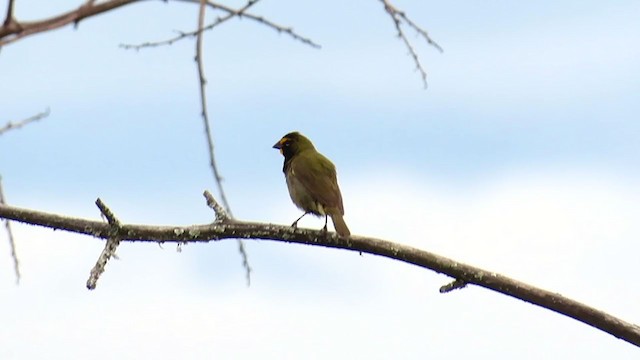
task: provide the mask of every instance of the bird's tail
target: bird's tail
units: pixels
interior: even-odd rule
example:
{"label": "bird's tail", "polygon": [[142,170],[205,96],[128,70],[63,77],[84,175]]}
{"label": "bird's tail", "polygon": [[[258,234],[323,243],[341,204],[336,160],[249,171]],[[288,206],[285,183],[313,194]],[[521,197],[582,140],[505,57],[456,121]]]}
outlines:
{"label": "bird's tail", "polygon": [[329,215],[331,216],[336,232],[341,236],[348,236],[350,235],[350,231],[346,224],[342,215],[340,214],[333,214]]}

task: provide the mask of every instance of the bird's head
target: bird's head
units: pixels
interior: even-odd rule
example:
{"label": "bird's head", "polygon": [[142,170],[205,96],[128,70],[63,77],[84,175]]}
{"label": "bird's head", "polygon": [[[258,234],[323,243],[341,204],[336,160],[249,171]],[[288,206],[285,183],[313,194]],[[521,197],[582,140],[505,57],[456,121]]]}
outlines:
{"label": "bird's head", "polygon": [[298,132],[290,132],[281,138],[272,148],[279,149],[281,154],[286,158],[290,158],[303,151],[311,149],[315,149],[313,145],[310,140]]}

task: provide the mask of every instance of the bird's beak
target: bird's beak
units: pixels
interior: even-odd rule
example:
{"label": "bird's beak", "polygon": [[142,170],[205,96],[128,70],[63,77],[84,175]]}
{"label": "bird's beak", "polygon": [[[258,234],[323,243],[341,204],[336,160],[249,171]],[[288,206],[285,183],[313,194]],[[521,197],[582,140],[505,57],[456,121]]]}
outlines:
{"label": "bird's beak", "polygon": [[275,144],[273,146],[274,149],[279,149],[281,154],[283,154],[283,145],[286,140],[283,138],[280,140]]}

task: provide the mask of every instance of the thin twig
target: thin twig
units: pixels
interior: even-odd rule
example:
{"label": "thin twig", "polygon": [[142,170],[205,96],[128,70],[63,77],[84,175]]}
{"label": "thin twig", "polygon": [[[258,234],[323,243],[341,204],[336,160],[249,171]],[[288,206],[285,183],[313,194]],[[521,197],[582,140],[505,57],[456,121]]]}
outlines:
{"label": "thin twig", "polygon": [[[216,163],[214,151],[214,145],[207,107],[206,82],[203,60],[202,45],[204,34],[203,30],[207,1],[201,0],[200,4],[196,40],[196,54],[195,58],[197,65],[199,84],[201,108],[202,110],[201,114],[204,122],[205,136],[207,141],[210,165],[218,190],[219,195],[221,198],[225,209],[229,217],[234,218],[222,184],[223,180]],[[249,265],[247,253],[243,241],[238,239],[238,250],[242,258],[242,262],[246,275],[247,285],[250,285],[250,280],[251,268]],[[250,0],[242,9],[247,9],[259,0]]]}
{"label": "thin twig", "polygon": [[14,22],[13,12],[14,4],[14,0],[9,0],[7,8],[6,17],[5,16],[4,26],[8,26],[13,20]]}
{"label": "thin twig", "polygon": [[216,219],[216,222],[221,223],[225,222],[230,220],[230,217],[228,213],[215,199],[211,193],[206,189],[203,194],[206,200],[207,200],[207,204],[210,208],[214,210],[215,215]]}
{"label": "thin twig", "polygon": [[[204,27],[204,17],[202,20],[203,24],[200,24],[200,18],[199,16],[198,26],[196,30],[188,32],[178,31],[178,35],[170,39],[154,42],[146,42],[138,45],[120,44],[121,48],[139,50],[148,47],[154,47],[166,45],[171,45],[175,42],[191,37],[199,37],[204,31],[208,31],[221,24],[237,16],[239,16],[260,0],[251,0],[240,9],[234,10],[229,8],[226,16],[217,18],[214,22]],[[202,9],[202,1],[198,0],[196,1],[201,4],[199,9]],[[220,8],[218,4],[211,6],[214,8]],[[205,1],[205,5],[207,5],[207,1]]]}
{"label": "thin twig", "polygon": [[[11,254],[13,261],[14,267],[14,271],[16,278],[16,284],[18,285],[20,282],[21,276],[19,268],[19,263],[16,251],[15,242],[10,224],[10,220],[4,220],[9,242]],[[0,204],[4,205],[7,204],[4,196],[2,184],[2,178],[0,175]]]}
{"label": "thin twig", "polygon": [[462,280],[457,279],[447,284],[442,286],[439,290],[440,293],[444,293],[451,292],[451,291],[464,288],[467,284],[466,282]]}
{"label": "thin twig", "polygon": [[238,250],[241,256],[242,260],[242,265],[245,270],[245,277],[247,286],[251,286],[251,275],[252,269],[249,262],[248,258],[248,254],[244,245],[244,244],[243,240],[238,239],[237,242],[238,246]]}
{"label": "thin twig", "polygon": [[112,212],[100,198],[95,201],[103,216],[107,219],[110,229],[106,244],[97,261],[90,273],[89,279],[87,280],[86,287],[90,290],[94,290],[100,275],[104,272],[106,264],[111,257],[116,257],[115,252],[121,240],[120,229],[121,231],[121,225],[119,221]]}
{"label": "thin twig", "polygon": [[[224,191],[222,183],[223,179],[218,170],[214,153],[214,143],[212,137],[212,133],[208,114],[206,88],[207,81],[205,77],[202,49],[203,37],[204,35],[202,31],[197,31],[196,38],[196,54],[195,59],[197,67],[199,82],[199,88],[201,108],[201,114],[203,119],[206,139],[207,141],[210,164],[218,189],[219,194],[225,208],[232,218],[232,215],[229,204]],[[198,23],[198,29],[202,29],[204,21],[206,6],[206,0],[201,0],[201,4],[199,12]]]}
{"label": "thin twig", "polygon": [[[213,196],[209,191],[205,190],[203,194],[207,201],[207,205],[215,211],[216,217],[216,222],[219,223],[228,222],[226,223],[235,221],[234,219],[229,217],[229,215],[225,209],[217,202]],[[247,285],[250,285],[250,275],[252,270],[248,261],[248,255],[245,248],[242,240],[238,240],[239,244],[239,251],[243,260],[242,265],[246,272],[246,277]]]}
{"label": "thin twig", "polygon": [[[219,25],[235,17],[245,17],[260,23],[275,30],[280,33],[284,33],[290,36],[294,39],[302,42],[314,48],[320,48],[320,45],[314,42],[310,39],[302,36],[294,32],[292,28],[279,25],[261,16],[252,15],[246,11],[260,0],[248,1],[244,6],[238,9],[234,9],[208,0],[206,5],[212,8],[221,10],[227,13],[224,17],[218,17],[215,21],[208,25],[190,32],[177,31],[178,35],[169,39],[151,42],[146,42],[138,44],[120,44],[120,48],[138,50],[145,48],[171,45],[176,42],[184,39],[197,36],[201,32],[210,30]],[[193,3],[199,3],[199,0],[180,0],[178,1]]]}
{"label": "thin twig", "polygon": [[397,11],[397,8],[396,10],[398,15],[411,27],[416,31],[426,40],[428,44],[434,47],[441,53],[443,53],[443,51],[442,47],[438,44],[430,37],[426,31],[417,25],[410,19],[407,17],[405,12],[401,11]]}
{"label": "thin twig", "polygon": [[434,47],[442,53],[443,51],[442,47],[433,40],[424,29],[415,24],[412,20],[408,18],[404,12],[399,10],[388,1],[390,0],[379,0],[383,3],[385,10],[389,15],[394,23],[397,32],[397,36],[402,39],[410,54],[414,61],[416,68],[420,73],[425,89],[427,86],[427,74],[420,61],[417,53],[402,29],[402,21],[415,30],[426,40],[428,44]]}
{"label": "thin twig", "polygon": [[46,117],[50,114],[50,110],[48,107],[45,111],[28,118],[14,122],[10,121],[2,127],[0,127],[0,136],[4,133],[13,129],[17,129],[22,127],[32,122],[37,121]]}
{"label": "thin twig", "polygon": [[428,86],[427,79],[427,74],[421,64],[417,54],[397,23],[396,22],[396,27],[398,30],[398,36],[402,39],[406,46],[409,52],[413,59],[416,66],[416,70],[420,72],[423,83],[425,88],[429,87]]}
{"label": "thin twig", "polygon": [[[375,238],[353,235],[347,238],[343,238],[334,233],[329,236],[321,230],[315,230],[298,228],[293,230],[287,225],[278,225],[237,220],[232,222],[185,226],[161,226],[122,224],[119,232],[122,236],[122,241],[139,241],[159,243],[166,242],[175,242],[182,243],[219,241],[225,239],[259,239],[343,249],[351,251],[377,255],[415,265],[424,268],[519,299],[542,307],[575,319],[637,346],[640,346],[640,327],[604,312],[553,292],[538,288],[505,276],[446,258],[430,252],[405,245]],[[61,230],[70,231],[104,239],[113,238],[113,227],[103,222],[62,216],[4,205],[0,205],[0,218]]]}
{"label": "thin twig", "polygon": [[[89,0],[76,8],[55,16],[37,21],[21,22],[16,21],[12,16],[6,19],[4,24],[0,28],[0,47],[19,40],[25,37],[39,33],[45,32],[72,24],[78,25],[81,20],[101,14],[126,5],[143,1],[141,0],[110,0],[99,2]],[[296,33],[292,28],[283,26],[275,23],[261,16],[246,13],[240,9],[236,10],[228,6],[207,0],[207,6],[224,11],[231,18],[236,16],[249,18],[275,30],[280,33],[285,33],[294,39],[316,48],[321,47],[310,39]],[[172,43],[173,41],[162,41],[157,43],[149,43],[142,45],[120,45],[126,48],[137,48],[153,46]],[[174,41],[184,38],[196,35],[193,33],[184,33],[184,36],[177,37]],[[199,4],[201,0],[174,0],[190,3]],[[9,7],[7,13],[12,13],[13,0],[10,0]],[[203,31],[218,25],[214,23],[206,27]],[[254,3],[259,0],[253,0]]]}
{"label": "thin twig", "polygon": [[[46,117],[50,114],[50,109],[48,108],[43,112],[35,115],[26,119],[14,122],[10,121],[4,126],[0,128],[0,135],[11,130],[20,128],[28,124],[39,120]],[[8,236],[9,243],[14,266],[14,271],[16,278],[16,284],[19,284],[21,277],[19,266],[19,261],[17,255],[13,233],[11,228],[10,221],[5,220],[5,226]],[[0,204],[6,204],[6,199],[5,199],[2,187],[2,178],[0,175]],[[11,1],[9,5],[8,16],[12,14],[13,1]]]}
{"label": "thin twig", "polygon": [[[169,39],[165,40],[150,42],[146,42],[136,45],[124,44],[120,44],[120,47],[127,50],[131,49],[138,50],[148,47],[153,47],[167,45],[171,45],[175,42],[191,37],[196,37],[203,33],[202,32],[210,30],[219,25],[237,16],[241,16],[252,6],[260,0],[251,0],[242,7],[236,10],[229,8],[223,8],[219,5],[213,3],[209,4],[209,1],[205,1],[205,6],[208,5],[216,9],[222,9],[227,11],[227,15],[222,17],[218,17],[215,21],[204,27],[204,17],[202,20],[202,24],[200,24],[200,16],[198,16],[198,26],[196,30],[187,32],[181,31],[177,31],[178,35]],[[201,10],[203,5],[201,0],[188,1],[182,0],[185,2],[196,2],[200,4],[200,8]]]}
{"label": "thin twig", "polygon": [[[238,14],[240,18],[245,17],[254,20],[262,24],[275,30],[279,33],[284,33],[288,35],[294,39],[315,48],[320,48],[321,46],[310,39],[302,36],[294,32],[293,28],[289,27],[285,27],[277,24],[261,16],[257,16],[243,11]],[[211,0],[207,0],[208,5],[214,8],[222,10],[228,13],[234,12],[234,9],[222,4],[212,2]],[[199,0],[180,0],[178,1],[195,2]]]}

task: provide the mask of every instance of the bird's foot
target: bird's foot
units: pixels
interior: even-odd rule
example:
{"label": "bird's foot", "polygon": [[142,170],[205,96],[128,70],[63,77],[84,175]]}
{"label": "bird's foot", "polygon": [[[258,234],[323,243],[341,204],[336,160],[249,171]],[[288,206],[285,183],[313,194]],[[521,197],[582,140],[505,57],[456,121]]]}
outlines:
{"label": "bird's foot", "polygon": [[296,220],[292,223],[291,227],[293,230],[297,229],[297,225],[298,221],[300,221],[304,216],[308,214],[308,212],[306,212],[303,214]]}

